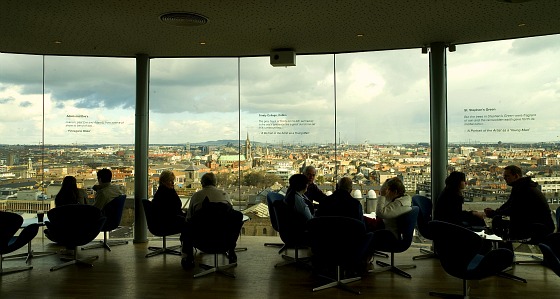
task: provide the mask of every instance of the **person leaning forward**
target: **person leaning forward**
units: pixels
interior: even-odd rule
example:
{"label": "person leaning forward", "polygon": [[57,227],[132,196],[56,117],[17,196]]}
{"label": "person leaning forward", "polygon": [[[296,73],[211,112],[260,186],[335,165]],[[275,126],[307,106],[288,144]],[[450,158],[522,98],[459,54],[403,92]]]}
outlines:
{"label": "person leaning forward", "polygon": [[[486,208],[484,211],[487,217],[492,218],[492,229],[497,235],[511,239],[524,239],[536,237],[544,237],[554,231],[554,226],[549,205],[536,182],[532,181],[530,177],[523,177],[521,168],[515,165],[511,165],[504,168],[503,176],[508,186],[511,186],[511,192],[507,201],[497,209]],[[505,216],[510,217],[509,221],[503,219]]]}

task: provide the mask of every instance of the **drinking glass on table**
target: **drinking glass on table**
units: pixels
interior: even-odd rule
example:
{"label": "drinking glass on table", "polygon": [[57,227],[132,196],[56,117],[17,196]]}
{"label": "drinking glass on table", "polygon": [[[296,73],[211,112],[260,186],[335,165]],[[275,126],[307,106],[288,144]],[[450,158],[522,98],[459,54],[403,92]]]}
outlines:
{"label": "drinking glass on table", "polygon": [[42,223],[44,220],[44,211],[42,210],[38,210],[37,213],[38,223]]}

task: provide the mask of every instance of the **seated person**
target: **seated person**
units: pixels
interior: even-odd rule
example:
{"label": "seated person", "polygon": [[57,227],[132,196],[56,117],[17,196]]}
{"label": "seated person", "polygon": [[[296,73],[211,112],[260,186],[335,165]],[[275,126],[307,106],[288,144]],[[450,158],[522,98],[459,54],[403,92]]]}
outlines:
{"label": "seated person", "polygon": [[363,210],[361,203],[351,195],[352,189],[352,180],[348,177],[342,177],[337,184],[337,188],[333,193],[333,194],[323,199],[316,212],[314,217],[329,216],[341,216],[356,219],[363,222],[364,221]]}
{"label": "seated person", "polygon": [[171,221],[176,223],[176,225],[180,226],[184,225],[186,215],[182,209],[182,203],[174,187],[175,176],[172,171],[164,170],[159,177],[159,186],[152,200],[154,212],[158,219]]}
{"label": "seated person", "polygon": [[[503,176],[508,186],[512,186],[510,195],[508,199],[501,207],[496,210],[489,208],[484,209],[486,216],[492,218],[492,228],[495,234],[505,238],[512,239],[542,238],[554,231],[554,226],[549,205],[536,182],[532,181],[530,177],[522,177],[522,172],[520,168],[514,165],[505,167]],[[510,217],[509,221],[503,219],[503,215]]]}
{"label": "seated person", "polygon": [[412,200],[410,196],[405,194],[405,189],[404,185],[400,179],[396,177],[387,180],[381,187],[376,210],[376,215],[378,219],[382,219],[384,224],[385,228],[393,233],[395,237],[400,238],[399,235],[396,219],[399,216],[411,211]]}
{"label": "seated person", "polygon": [[307,199],[306,203],[309,207],[311,213],[314,214],[317,207],[314,204],[314,202],[321,203],[323,199],[328,195],[322,192],[315,182],[315,178],[317,172],[314,166],[309,165],[303,168],[302,173],[308,178],[307,189],[305,193],[304,193]]}
{"label": "seated person", "polygon": [[[192,241],[190,236],[191,230],[196,229],[192,227],[189,220],[199,211],[202,209],[204,201],[207,200],[212,203],[222,203],[227,206],[230,210],[233,210],[231,200],[226,192],[217,188],[217,179],[214,173],[204,173],[201,179],[202,190],[196,192],[192,195],[186,217],[186,223],[181,234],[182,247],[182,251],[185,256],[181,262],[182,266],[186,269],[194,267],[194,257]],[[235,251],[235,245],[227,253],[230,264],[237,262],[237,257]],[[241,230],[242,222],[237,226],[232,227],[231,233],[238,236]]]}
{"label": "seated person", "polygon": [[484,213],[475,211],[463,211],[462,206],[464,202],[463,191],[466,185],[466,178],[465,174],[461,172],[453,171],[448,176],[445,181],[446,186],[435,203],[434,214],[434,220],[442,221],[466,227],[471,227],[476,226],[481,227],[485,227],[486,225],[484,221]]}
{"label": "seated person", "polygon": [[83,189],[79,189],[77,186],[77,182],[75,177],[71,176],[66,176],[63,180],[61,188],[57,194],[55,198],[55,206],[57,207],[69,204],[86,204],[87,196],[87,192]]}
{"label": "seated person", "polygon": [[94,206],[103,211],[104,206],[112,200],[117,197],[123,194],[120,188],[116,185],[111,184],[112,176],[112,171],[106,168],[103,168],[97,172],[98,184],[93,186],[93,190],[95,191],[95,201],[93,205]]}
{"label": "seated person", "polygon": [[286,195],[284,201],[289,207],[292,207],[295,213],[300,216],[300,219],[304,222],[314,217],[313,216],[308,205],[306,203],[309,199],[305,195],[307,188],[308,179],[305,175],[301,174],[293,174],[289,179],[289,187]]}

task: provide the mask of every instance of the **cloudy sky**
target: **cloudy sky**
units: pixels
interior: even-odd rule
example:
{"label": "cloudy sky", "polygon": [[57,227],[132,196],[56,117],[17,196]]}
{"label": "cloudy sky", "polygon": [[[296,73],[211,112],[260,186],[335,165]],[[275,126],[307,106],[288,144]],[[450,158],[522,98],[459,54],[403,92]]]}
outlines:
{"label": "cloudy sky", "polygon": [[[428,55],[421,54],[420,49],[319,56],[297,56],[296,67],[270,67],[269,57],[233,59],[151,59],[150,100],[150,143],[193,143],[211,140],[244,138],[249,134],[251,140],[260,142],[325,143],[336,141],[355,143],[404,143],[429,141],[429,100]],[[0,54],[0,144],[39,144],[44,136],[45,144],[91,144],[96,143],[125,144],[134,142],[135,99],[135,59],[113,58],[47,57],[26,55]],[[448,75],[448,117],[449,141],[465,143],[490,142],[531,142],[560,140],[560,119],[557,115],[560,107],[560,36],[542,37],[457,46],[457,52],[447,53]]]}

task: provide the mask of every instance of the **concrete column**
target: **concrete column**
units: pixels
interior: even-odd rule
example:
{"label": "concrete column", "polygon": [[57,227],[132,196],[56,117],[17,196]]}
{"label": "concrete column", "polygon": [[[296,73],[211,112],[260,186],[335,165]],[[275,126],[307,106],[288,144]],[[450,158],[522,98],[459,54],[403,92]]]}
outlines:
{"label": "concrete column", "polygon": [[134,243],[142,243],[147,242],[147,226],[144,211],[141,200],[148,198],[148,159],[149,131],[148,127],[149,113],[149,78],[150,64],[149,56],[145,54],[138,54],[136,57],[136,103],[135,126],[135,148],[134,197],[135,212],[134,231]]}
{"label": "concrete column", "polygon": [[429,70],[430,84],[430,135],[431,157],[431,198],[434,203],[445,186],[444,182],[447,175],[447,168],[448,156],[447,152],[448,142],[447,113],[447,83],[446,60],[446,48],[445,44],[440,42],[430,44]]}

